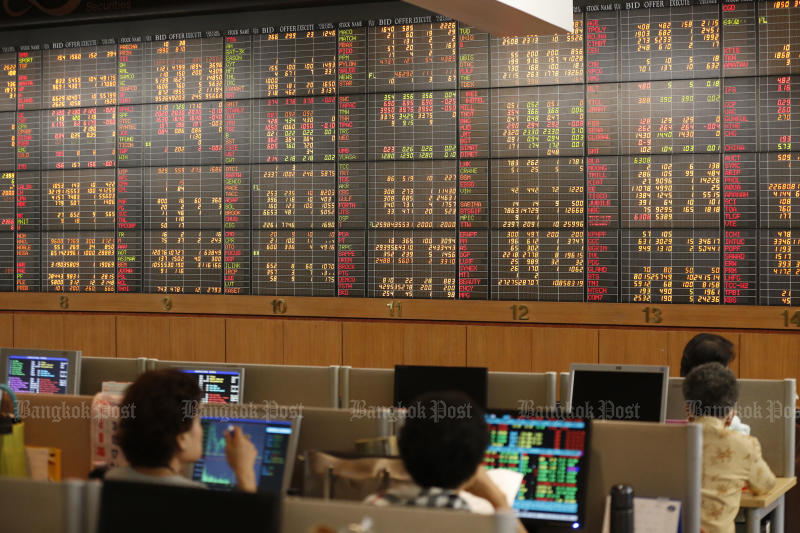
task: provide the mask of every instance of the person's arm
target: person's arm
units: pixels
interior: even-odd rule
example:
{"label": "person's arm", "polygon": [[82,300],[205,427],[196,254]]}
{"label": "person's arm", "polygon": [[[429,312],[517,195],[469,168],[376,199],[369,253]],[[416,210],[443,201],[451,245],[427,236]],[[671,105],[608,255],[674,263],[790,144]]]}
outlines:
{"label": "person's arm", "polygon": [[235,426],[233,430],[225,433],[226,446],[225,451],[227,461],[237,478],[237,489],[244,492],[256,492],[257,486],[254,468],[254,464],[257,457],[257,452],[253,444],[242,431],[240,427]]}
{"label": "person's arm", "polygon": [[757,438],[751,437],[753,445],[753,450],[752,454],[754,459],[751,464],[748,481],[750,491],[754,494],[762,494],[767,492],[773,488],[776,481],[776,477],[763,458],[760,444]]}
{"label": "person's arm", "polygon": [[[506,499],[505,495],[489,477],[485,468],[480,466],[470,482],[463,489],[474,495],[489,501],[496,511],[508,511],[513,512]],[[516,521],[517,527],[517,533],[527,533],[527,531],[518,518]]]}

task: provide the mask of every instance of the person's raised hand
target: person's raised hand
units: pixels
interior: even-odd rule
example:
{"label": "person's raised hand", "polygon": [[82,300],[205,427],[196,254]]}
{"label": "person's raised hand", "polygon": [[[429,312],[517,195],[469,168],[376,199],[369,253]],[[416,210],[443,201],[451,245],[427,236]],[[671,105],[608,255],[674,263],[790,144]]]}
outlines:
{"label": "person's raised hand", "polygon": [[250,440],[248,436],[243,433],[240,427],[234,426],[232,430],[225,433],[225,439],[226,445],[225,450],[227,462],[235,474],[237,479],[239,490],[246,492],[255,492],[257,487],[255,476],[254,466],[257,456],[257,450]]}

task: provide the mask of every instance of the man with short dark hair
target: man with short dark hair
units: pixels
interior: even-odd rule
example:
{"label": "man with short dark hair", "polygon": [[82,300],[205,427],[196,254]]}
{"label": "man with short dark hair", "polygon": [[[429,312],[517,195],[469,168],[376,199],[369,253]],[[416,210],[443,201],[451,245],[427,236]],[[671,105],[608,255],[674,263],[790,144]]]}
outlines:
{"label": "man with short dark hair", "polygon": [[728,429],[733,418],[738,397],[738,386],[734,374],[718,362],[701,364],[688,373],[683,384],[683,389],[688,420],[703,425],[703,455],[701,525],[705,533],[735,533],[734,520],[739,508],[742,489],[747,482],[754,495],[769,491],[774,485],[775,477],[763,458],[758,439]]}

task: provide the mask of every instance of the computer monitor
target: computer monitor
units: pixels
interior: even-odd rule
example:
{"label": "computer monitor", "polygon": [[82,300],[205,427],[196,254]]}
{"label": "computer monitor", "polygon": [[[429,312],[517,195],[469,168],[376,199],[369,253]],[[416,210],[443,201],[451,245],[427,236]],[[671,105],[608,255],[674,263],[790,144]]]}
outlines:
{"label": "computer monitor", "polygon": [[16,392],[23,393],[58,394],[79,394],[80,380],[81,351],[48,350],[19,348],[0,348],[0,366],[3,382]]}
{"label": "computer monitor", "polygon": [[529,416],[509,411],[493,411],[486,414],[486,421],[490,431],[490,443],[485,455],[484,466],[489,469],[500,468],[518,471],[525,476],[511,508],[530,532],[538,526],[555,526],[579,528],[584,525],[586,495],[587,463],[589,452],[590,420],[544,415]]}
{"label": "computer monitor", "polygon": [[488,387],[488,370],[484,367],[456,367],[405,365],[397,365],[395,369],[394,380],[394,403],[396,407],[408,407],[418,395],[442,391],[454,391],[463,392],[485,411],[487,405]]}
{"label": "computer monitor", "polygon": [[654,422],[664,422],[666,415],[669,366],[581,364],[572,364],[570,368],[570,401],[568,408],[574,415],[588,418]]}
{"label": "computer monitor", "polygon": [[145,531],[165,532],[170,531],[227,531],[249,529],[263,533],[278,533],[280,529],[280,498],[278,494],[262,492],[256,494],[234,491],[223,493],[197,488],[155,483],[136,483],[117,481],[105,481],[100,489],[99,516],[97,523],[97,533],[139,533]]}
{"label": "computer monitor", "polygon": [[203,393],[202,403],[223,403],[238,404],[242,402],[245,380],[245,371],[244,367],[183,362],[175,363],[169,363],[159,362],[159,366],[171,367],[192,375],[196,378]]}
{"label": "computer monitor", "polygon": [[205,484],[211,489],[230,490],[236,485],[236,477],[227,462],[225,454],[225,433],[232,426],[238,426],[254,445],[258,453],[254,468],[259,490],[287,493],[290,484],[296,453],[301,417],[285,420],[244,419],[210,416],[201,416],[201,422],[203,429],[203,457],[193,465],[192,478]]}

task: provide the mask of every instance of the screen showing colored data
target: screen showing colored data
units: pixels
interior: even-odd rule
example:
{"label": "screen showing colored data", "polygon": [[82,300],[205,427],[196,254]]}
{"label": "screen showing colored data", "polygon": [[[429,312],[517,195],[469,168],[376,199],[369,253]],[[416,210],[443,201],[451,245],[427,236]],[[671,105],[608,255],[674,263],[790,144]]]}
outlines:
{"label": "screen showing colored data", "polygon": [[331,21],[324,23],[231,28],[109,38],[0,48],[0,290],[265,295],[775,305],[800,305],[800,205],[800,85],[800,0],[762,1],[659,0],[647,3],[576,3],[572,34],[495,37],[439,16]]}
{"label": "screen showing colored data", "polygon": [[237,371],[226,371],[206,369],[181,369],[182,372],[189,374],[195,377],[203,394],[201,401],[207,403],[227,403],[238,404],[241,400],[241,385],[242,379],[241,372]]}
{"label": "screen showing colored data", "polygon": [[58,394],[67,394],[69,382],[69,362],[68,358],[56,357],[9,355],[7,359],[7,384],[14,392],[25,393]]}
{"label": "screen showing colored data", "polygon": [[490,443],[483,462],[486,468],[501,468],[519,472],[525,475],[513,505],[514,512],[522,519],[580,523],[584,498],[584,468],[587,440],[585,420],[563,420],[519,417],[506,414],[487,414],[486,419],[490,432]]}
{"label": "screen showing colored data", "polygon": [[201,422],[203,429],[203,458],[195,463],[193,469],[193,479],[206,484],[210,489],[229,490],[236,486],[237,480],[226,459],[225,450],[225,434],[231,426],[238,426],[254,445],[258,455],[254,464],[255,476],[259,489],[277,493],[282,491],[287,458],[290,452],[289,447],[292,430],[292,422],[245,419],[235,419],[211,417],[203,417]]}

